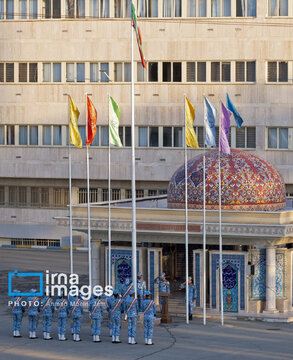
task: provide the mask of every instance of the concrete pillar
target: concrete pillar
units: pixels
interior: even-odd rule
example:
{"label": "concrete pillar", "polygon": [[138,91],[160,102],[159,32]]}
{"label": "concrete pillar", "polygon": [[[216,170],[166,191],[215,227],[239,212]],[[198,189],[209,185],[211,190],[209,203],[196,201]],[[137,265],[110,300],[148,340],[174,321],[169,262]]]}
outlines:
{"label": "concrete pillar", "polygon": [[276,272],[275,274],[276,264],[275,262],[276,258],[276,251],[274,246],[268,246],[266,249],[266,307],[264,312],[273,313],[274,313],[278,312],[276,308],[276,285],[275,287],[276,279]]}
{"label": "concrete pillar", "polygon": [[98,285],[102,286],[103,288],[105,285],[105,248],[101,240],[96,240],[92,239],[91,243],[92,267],[92,282],[93,286]]}

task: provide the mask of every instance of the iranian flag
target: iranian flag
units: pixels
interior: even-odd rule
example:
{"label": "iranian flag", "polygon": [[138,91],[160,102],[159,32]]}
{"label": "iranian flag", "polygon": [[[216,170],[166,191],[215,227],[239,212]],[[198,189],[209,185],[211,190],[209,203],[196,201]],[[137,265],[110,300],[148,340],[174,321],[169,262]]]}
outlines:
{"label": "iranian flag", "polygon": [[132,26],[134,27],[136,35],[137,41],[138,46],[141,60],[142,65],[146,70],[147,68],[145,60],[143,53],[142,46],[142,41],[141,37],[140,28],[138,27],[136,15],[135,8],[135,7],[132,1]]}
{"label": "iranian flag", "polygon": [[118,106],[112,97],[110,95],[109,100],[109,143],[118,147],[122,147],[122,144],[119,136],[119,132],[120,112]]}

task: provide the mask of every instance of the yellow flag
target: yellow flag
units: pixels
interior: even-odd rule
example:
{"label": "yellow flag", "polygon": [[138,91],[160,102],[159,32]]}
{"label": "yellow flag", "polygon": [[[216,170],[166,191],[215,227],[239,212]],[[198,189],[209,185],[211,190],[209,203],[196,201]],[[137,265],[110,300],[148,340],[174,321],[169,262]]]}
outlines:
{"label": "yellow flag", "polygon": [[79,148],[82,148],[82,141],[78,128],[78,122],[79,114],[80,114],[78,109],[71,98],[72,97],[69,97],[70,103],[70,125],[69,123],[70,129],[70,143]]}
{"label": "yellow flag", "polygon": [[198,141],[194,130],[193,125],[195,117],[195,114],[194,107],[186,97],[185,100],[185,110],[186,130],[186,145],[193,148],[199,149]]}

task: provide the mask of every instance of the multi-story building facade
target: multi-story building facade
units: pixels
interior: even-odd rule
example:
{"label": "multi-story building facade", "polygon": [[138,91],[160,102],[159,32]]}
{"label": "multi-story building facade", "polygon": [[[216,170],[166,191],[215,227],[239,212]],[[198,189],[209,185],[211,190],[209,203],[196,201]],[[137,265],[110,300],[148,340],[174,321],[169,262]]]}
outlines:
{"label": "multi-story building facade", "polygon": [[[65,214],[68,200],[68,107],[66,94],[70,94],[80,110],[80,133],[85,139],[85,94],[89,93],[98,113],[98,130],[96,138],[90,149],[91,202],[108,200],[107,176],[108,172],[108,95],[112,96],[120,107],[121,114],[120,133],[124,147],[112,149],[112,200],[131,197],[131,103],[130,91],[131,69],[131,26],[128,0],[0,0],[0,195],[2,223],[20,223],[55,224],[53,217],[57,208],[60,214]],[[286,0],[140,0],[135,4],[142,35],[144,53],[147,61],[147,71],[142,69],[138,52],[135,47],[135,112],[137,197],[158,195],[166,193],[171,175],[183,163],[184,95],[195,105],[195,127],[201,150],[189,150],[189,158],[203,151],[203,99],[206,95],[219,110],[227,92],[245,121],[241,130],[232,122],[230,138],[231,146],[250,151],[269,161],[278,168],[284,178],[288,195],[293,196],[293,129],[291,100],[293,96],[293,52],[292,48],[293,16],[293,2]],[[86,150],[72,149],[73,202],[86,203]]]}

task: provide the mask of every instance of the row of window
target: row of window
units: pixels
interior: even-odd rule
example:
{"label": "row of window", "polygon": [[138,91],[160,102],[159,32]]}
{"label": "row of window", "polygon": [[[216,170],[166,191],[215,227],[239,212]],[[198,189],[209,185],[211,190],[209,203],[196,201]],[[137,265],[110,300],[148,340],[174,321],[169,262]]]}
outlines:
{"label": "row of window", "polygon": [[[51,82],[57,83],[64,82],[75,82],[79,83],[88,82],[109,82],[110,80],[116,82],[131,82],[131,63],[127,62],[120,62],[110,63],[106,62],[94,63],[86,63],[82,62],[72,63],[59,63],[55,62],[33,63],[6,63],[2,62],[0,65],[0,82],[7,82],[5,83],[18,82],[22,83]],[[139,82],[208,82],[248,82],[252,83],[256,82],[256,61],[197,61],[192,62],[148,62],[148,68],[147,72],[138,62],[136,65],[136,81]],[[266,64],[267,78],[267,82],[288,82],[292,80],[293,76],[293,61],[268,61]],[[65,78],[61,75],[65,72]],[[41,70],[41,76],[38,75]]]}
{"label": "row of window", "polygon": [[[43,146],[63,146],[68,145],[68,127],[59,125],[45,125],[41,126],[33,125],[0,125],[0,145]],[[137,147],[169,147],[182,148],[184,144],[184,131],[183,127],[173,126],[138,126],[136,129]],[[231,127],[230,138],[230,143],[232,147],[243,148],[256,148],[256,127],[243,127],[241,128]],[[91,146],[108,146],[108,126],[99,126],[94,140]],[[119,133],[123,146],[127,147],[131,146],[131,126],[120,126]],[[194,128],[198,138],[200,148],[204,146],[204,131],[203,127],[199,126]],[[85,144],[85,126],[79,126],[79,129],[83,144]],[[216,127],[217,137],[217,145],[218,143],[218,127]]]}
{"label": "row of window", "polygon": [[[41,146],[68,146],[68,126],[54,125],[45,125],[41,126],[33,125],[0,125],[0,145]],[[137,126],[136,131],[137,147],[153,147],[182,148],[184,144],[184,128],[176,126]],[[267,127],[267,149],[289,149],[293,148],[293,144],[290,145],[291,138],[293,143],[293,128],[283,127]],[[245,127],[239,128],[232,126],[230,130],[229,142],[232,147],[253,149],[256,148],[256,127]],[[91,146],[108,146],[108,126],[98,126],[96,136]],[[123,146],[127,147],[131,146],[131,126],[120,126],[119,133]],[[204,148],[204,129],[201,125],[194,128],[198,138],[199,146]],[[85,126],[79,126],[79,129],[83,144],[85,144]],[[216,127],[217,145],[218,147],[218,127]]]}
{"label": "row of window", "polygon": [[[67,188],[31,187],[25,186],[0,186],[0,206],[23,207],[65,208],[69,203],[69,189]],[[108,189],[100,188],[90,188],[90,202],[94,203],[95,202],[108,201]],[[131,189],[113,189],[111,191],[111,200],[130,199],[132,196]],[[168,190],[146,189],[148,190],[140,189],[136,189],[136,197],[140,198],[148,196],[153,196],[166,194]],[[78,188],[78,198],[80,204],[87,203],[87,188]]]}
{"label": "row of window", "polygon": [[[0,19],[34,19],[43,18],[47,19],[52,18],[83,18],[87,17],[96,18],[110,18],[110,7],[113,8],[113,16],[116,18],[125,18],[131,16],[130,0],[65,0],[65,8],[62,8],[62,4],[61,0],[0,0]],[[152,17],[156,18],[161,17],[218,17],[256,17],[257,11],[257,0],[187,0],[187,6],[184,10],[182,0],[136,0],[137,17]],[[290,16],[292,11],[288,4],[288,0],[267,0],[267,16]]]}

